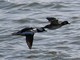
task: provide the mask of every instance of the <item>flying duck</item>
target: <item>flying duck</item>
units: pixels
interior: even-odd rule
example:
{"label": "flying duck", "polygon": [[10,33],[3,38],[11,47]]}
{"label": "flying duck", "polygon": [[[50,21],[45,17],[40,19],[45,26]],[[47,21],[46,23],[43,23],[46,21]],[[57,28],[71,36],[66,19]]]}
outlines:
{"label": "flying duck", "polygon": [[49,24],[43,27],[45,28],[52,29],[56,29],[60,27],[71,23],[67,22],[69,21],[60,21],[57,19],[53,17],[47,17],[46,19],[48,20],[50,24]]}
{"label": "flying duck", "polygon": [[17,32],[11,34],[13,35],[17,35],[26,36],[26,42],[29,48],[30,49],[31,49],[33,44],[34,34],[37,32],[42,32],[46,31],[43,27],[37,28],[29,27],[27,27]]}
{"label": "flying duck", "polygon": [[27,27],[23,29],[22,29],[19,31],[11,34],[13,35],[17,35],[26,36],[26,42],[29,48],[30,49],[31,49],[33,44],[34,34],[37,33],[47,31],[45,30],[46,28],[51,29],[56,29],[67,24],[71,24],[67,21],[60,21],[53,17],[47,17],[46,19],[48,20],[50,24],[47,25],[43,27],[35,28],[31,27]]}

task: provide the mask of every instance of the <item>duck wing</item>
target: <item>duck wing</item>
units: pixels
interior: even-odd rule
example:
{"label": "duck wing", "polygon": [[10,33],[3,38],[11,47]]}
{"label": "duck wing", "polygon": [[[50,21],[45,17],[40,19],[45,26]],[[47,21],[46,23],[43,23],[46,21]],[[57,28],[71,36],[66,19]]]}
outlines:
{"label": "duck wing", "polygon": [[14,35],[25,35],[25,32],[29,32],[34,29],[31,27],[27,27],[17,32],[11,34]]}
{"label": "duck wing", "polygon": [[25,32],[24,34],[26,37],[26,42],[30,50],[32,47],[34,37],[34,33],[32,32]]}
{"label": "duck wing", "polygon": [[50,22],[54,21],[58,21],[56,18],[52,17],[47,17],[46,19]]}
{"label": "duck wing", "polygon": [[23,29],[18,32],[22,32],[20,33],[24,32],[29,31],[33,29],[32,27],[27,27]]}
{"label": "duck wing", "polygon": [[55,25],[59,25],[59,22],[56,18],[52,17],[47,17],[46,19],[51,23],[49,24]]}

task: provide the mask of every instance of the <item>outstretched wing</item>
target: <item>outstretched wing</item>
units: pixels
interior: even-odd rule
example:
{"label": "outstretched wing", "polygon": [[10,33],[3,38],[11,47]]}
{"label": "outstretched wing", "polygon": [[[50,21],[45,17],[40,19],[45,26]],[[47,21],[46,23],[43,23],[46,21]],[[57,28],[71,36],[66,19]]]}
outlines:
{"label": "outstretched wing", "polygon": [[[31,27],[27,27],[17,32],[11,34],[14,35],[23,35],[27,32],[30,32],[33,28]],[[29,33],[27,33],[27,34],[28,34]]]}
{"label": "outstretched wing", "polygon": [[26,42],[30,50],[32,47],[34,37],[34,33],[32,32],[25,32],[24,34],[26,37]]}
{"label": "outstretched wing", "polygon": [[47,17],[46,19],[50,22],[54,21],[58,21],[56,18],[52,17]]}
{"label": "outstretched wing", "polygon": [[17,32],[20,33],[27,32],[32,30],[34,28],[30,27],[27,27]]}
{"label": "outstretched wing", "polygon": [[11,34],[13,35],[19,35],[26,36],[26,42],[30,50],[32,47],[34,36],[34,32],[30,32],[26,31],[28,32],[19,32]]}
{"label": "outstretched wing", "polygon": [[59,25],[59,22],[56,18],[52,17],[47,17],[46,19],[51,23],[49,24],[55,25]]}

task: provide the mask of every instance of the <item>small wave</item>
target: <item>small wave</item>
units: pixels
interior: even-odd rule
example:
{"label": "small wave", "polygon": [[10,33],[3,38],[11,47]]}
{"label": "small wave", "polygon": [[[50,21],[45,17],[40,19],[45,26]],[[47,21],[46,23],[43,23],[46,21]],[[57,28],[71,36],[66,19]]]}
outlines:
{"label": "small wave", "polygon": [[[0,5],[0,9],[2,6],[2,9],[10,9],[13,8],[11,9],[18,7],[16,8],[26,5],[24,4],[15,4],[7,2],[3,2],[2,5],[1,7]],[[5,4],[5,5],[4,6],[4,4]]]}
{"label": "small wave", "polygon": [[5,1],[5,2],[2,3],[5,4],[3,8],[6,9],[17,8],[15,7],[19,8],[20,7],[21,8],[26,7],[24,8],[28,7],[32,7],[33,9],[33,7],[40,8],[53,7],[55,8],[66,7],[64,4],[59,4],[62,2],[33,2],[27,3],[29,2],[19,4],[15,3],[13,3]]}
{"label": "small wave", "polygon": [[30,6],[38,6],[42,4],[35,2],[34,2],[27,5]]}

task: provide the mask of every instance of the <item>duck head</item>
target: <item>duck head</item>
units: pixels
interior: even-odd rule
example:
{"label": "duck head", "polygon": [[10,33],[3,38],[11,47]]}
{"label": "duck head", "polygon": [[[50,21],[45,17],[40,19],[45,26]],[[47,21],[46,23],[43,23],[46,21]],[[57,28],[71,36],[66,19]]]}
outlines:
{"label": "duck head", "polygon": [[71,24],[67,21],[64,21],[60,24],[62,25]]}

